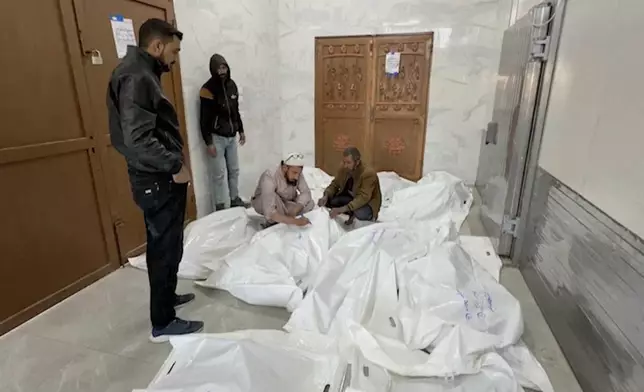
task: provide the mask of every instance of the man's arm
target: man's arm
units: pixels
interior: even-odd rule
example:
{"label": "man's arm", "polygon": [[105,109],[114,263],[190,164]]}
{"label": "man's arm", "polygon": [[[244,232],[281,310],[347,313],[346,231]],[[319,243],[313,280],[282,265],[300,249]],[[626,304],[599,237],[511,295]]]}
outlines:
{"label": "man's arm", "polygon": [[328,187],[325,189],[324,194],[325,197],[330,198],[334,197],[336,194],[340,192],[340,185],[339,185],[337,180],[341,172],[339,171],[336,175],[336,176]]}
{"label": "man's arm", "polygon": [[200,91],[200,126],[201,134],[206,146],[212,145],[212,133],[214,125],[214,120],[216,115],[214,105],[215,107],[215,102],[213,94],[209,90],[204,87],[202,87]]}
{"label": "man's arm", "polygon": [[377,173],[373,172],[367,172],[363,177],[361,186],[359,188],[355,197],[346,207],[350,211],[354,211],[366,205],[370,201],[373,194],[374,190],[378,183]]}
{"label": "man's arm", "polygon": [[124,137],[124,142],[130,153],[128,159],[137,161],[152,171],[173,174],[178,174],[183,165],[183,157],[181,152],[171,152],[158,140],[154,133],[156,126],[156,115],[150,97],[150,92],[144,81],[130,74],[120,82],[118,94],[119,100],[119,110],[121,117],[121,126]]}
{"label": "man's arm", "polygon": [[243,122],[240,114],[239,107],[239,92],[238,87],[234,81],[233,82],[234,88],[234,92],[237,97],[237,105],[235,105],[235,109],[233,114],[234,118],[234,120],[238,123],[239,127],[238,132],[243,135],[245,134],[244,129]]}
{"label": "man's arm", "polygon": [[307,183],[303,174],[301,174],[298,183],[298,188],[299,194],[296,201],[302,208],[301,213],[306,213],[310,211],[314,208],[314,203],[313,203],[311,191]]}

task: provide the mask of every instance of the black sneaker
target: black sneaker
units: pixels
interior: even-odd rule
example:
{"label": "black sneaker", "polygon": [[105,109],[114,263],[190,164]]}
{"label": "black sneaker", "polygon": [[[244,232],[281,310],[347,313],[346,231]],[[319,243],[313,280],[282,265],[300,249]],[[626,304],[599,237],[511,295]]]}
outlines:
{"label": "black sneaker", "polygon": [[174,306],[175,308],[179,308],[184,306],[191,302],[195,299],[195,294],[189,293],[187,294],[177,295],[175,300],[175,304]]}
{"label": "black sneaker", "polygon": [[153,328],[149,340],[154,343],[163,343],[168,341],[171,337],[197,333],[203,329],[204,323],[200,321],[188,321],[177,318],[164,328]]}
{"label": "black sneaker", "polygon": [[237,198],[231,200],[231,208],[240,207],[249,208],[250,206],[250,204],[249,203],[245,203],[241,198],[237,197]]}

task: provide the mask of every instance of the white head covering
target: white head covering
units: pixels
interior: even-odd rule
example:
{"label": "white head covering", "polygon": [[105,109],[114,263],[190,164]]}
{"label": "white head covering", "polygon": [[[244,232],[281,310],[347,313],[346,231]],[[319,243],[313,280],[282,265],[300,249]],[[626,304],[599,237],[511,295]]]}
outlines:
{"label": "white head covering", "polygon": [[288,166],[298,166],[302,167],[305,165],[304,160],[304,155],[301,153],[288,153],[283,159],[284,164]]}

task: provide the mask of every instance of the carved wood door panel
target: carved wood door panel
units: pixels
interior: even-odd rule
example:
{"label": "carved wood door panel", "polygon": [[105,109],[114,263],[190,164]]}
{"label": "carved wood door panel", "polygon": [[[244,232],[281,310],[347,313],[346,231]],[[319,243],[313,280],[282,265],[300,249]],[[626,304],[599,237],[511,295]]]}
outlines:
{"label": "carved wood door panel", "polygon": [[[341,164],[342,152],[348,145],[357,147],[362,151],[364,161],[374,166],[377,171],[393,171],[406,178],[417,181],[422,175],[427,119],[428,96],[431,65],[433,33],[423,34],[320,38],[316,39],[315,142],[316,146],[316,166],[333,175]],[[400,64],[397,74],[386,74],[385,69],[386,56],[389,52],[400,53]]]}
{"label": "carved wood door panel", "polygon": [[334,176],[341,163],[343,150],[349,146],[357,146],[361,151],[366,152],[368,134],[370,126],[370,89],[373,76],[372,57],[370,52],[373,37],[344,37],[342,38],[316,38],[315,135],[315,147],[316,165]]}
{"label": "carved wood door panel", "polygon": [[[372,129],[370,133],[371,163],[377,171],[393,171],[408,179],[419,180],[422,176],[426,129],[429,83],[432,48],[432,33],[409,35],[376,36],[374,43],[375,60],[374,109]],[[388,74],[384,71],[387,53],[400,53],[400,66],[397,74]]]}

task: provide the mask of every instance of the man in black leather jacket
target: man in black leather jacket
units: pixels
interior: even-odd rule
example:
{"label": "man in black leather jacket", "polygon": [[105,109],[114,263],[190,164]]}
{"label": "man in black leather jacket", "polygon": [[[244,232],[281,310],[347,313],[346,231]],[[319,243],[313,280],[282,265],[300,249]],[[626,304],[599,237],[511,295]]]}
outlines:
{"label": "man in black leather jacket", "polygon": [[184,321],[176,317],[175,307],[184,305],[195,298],[194,294],[176,295],[178,267],[183,253],[183,230],[188,186],[190,173],[183,156],[183,141],[179,131],[178,116],[171,102],[165,97],[160,79],[163,72],[168,72],[177,59],[183,34],[163,20],[149,19],[139,29],[139,47],[129,47],[126,56],[113,72],[108,89],[107,100],[110,133],[113,146],[126,158],[134,200],[144,213],[147,236],[147,253],[146,257],[150,288],[150,308],[152,327],[151,342],[165,342],[172,336],[199,332],[203,327],[203,323],[198,321]]}

